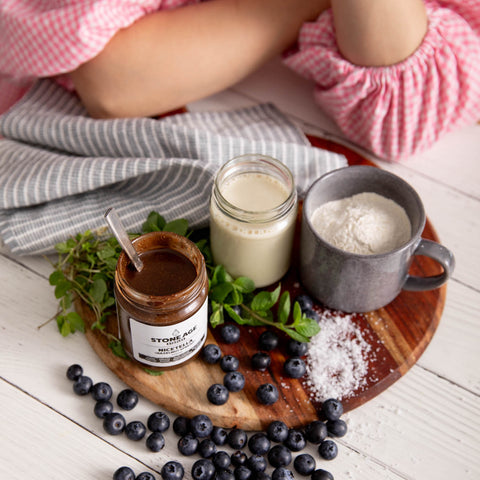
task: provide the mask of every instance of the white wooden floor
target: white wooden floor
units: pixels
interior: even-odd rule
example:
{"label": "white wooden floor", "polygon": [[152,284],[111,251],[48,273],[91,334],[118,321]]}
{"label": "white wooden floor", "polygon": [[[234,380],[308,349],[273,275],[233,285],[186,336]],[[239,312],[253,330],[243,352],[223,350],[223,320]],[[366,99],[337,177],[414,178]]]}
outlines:
{"label": "white wooden floor", "polygon": [[[349,433],[339,441],[339,456],[331,462],[319,461],[316,465],[332,472],[336,479],[374,480],[397,479],[480,479],[480,177],[480,124],[450,135],[424,154],[395,165],[378,162],[379,166],[394,172],[410,182],[422,197],[427,213],[442,242],[455,253],[457,266],[448,288],[447,301],[439,327],[426,351],[415,366],[400,380],[379,396],[345,416],[349,427]],[[118,466],[129,465],[135,472],[152,471],[159,480],[161,467],[167,460],[180,458],[176,445],[176,436],[169,430],[165,449],[155,454],[148,452],[143,442],[138,443],[105,434],[99,420],[92,414],[93,399],[75,396],[65,374],[68,365],[79,362],[94,381],[108,381],[117,393],[125,385],[103,365],[80,333],[63,339],[53,322],[40,329],[36,328],[56,313],[56,302],[47,278],[52,270],[44,258],[11,256],[4,248],[0,254],[0,463],[1,479],[110,479]],[[336,138],[336,130],[313,104],[310,83],[299,78],[275,61],[234,88],[190,106],[190,110],[227,109],[270,100],[301,124],[306,132]],[[143,399],[127,419],[144,419],[159,407]],[[189,479],[193,458],[182,457]]]}

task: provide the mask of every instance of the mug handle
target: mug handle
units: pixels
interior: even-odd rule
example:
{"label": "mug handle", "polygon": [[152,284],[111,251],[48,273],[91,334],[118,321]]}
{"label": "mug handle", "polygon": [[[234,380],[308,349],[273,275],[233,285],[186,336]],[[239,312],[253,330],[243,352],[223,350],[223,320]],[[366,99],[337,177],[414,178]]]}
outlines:
{"label": "mug handle", "polygon": [[436,289],[446,282],[453,272],[455,265],[455,259],[452,252],[445,247],[435,242],[421,238],[419,243],[412,255],[421,255],[429,257],[436,261],[442,266],[444,270],[441,274],[428,277],[421,277],[408,275],[403,288],[404,290],[415,291],[422,291]]}

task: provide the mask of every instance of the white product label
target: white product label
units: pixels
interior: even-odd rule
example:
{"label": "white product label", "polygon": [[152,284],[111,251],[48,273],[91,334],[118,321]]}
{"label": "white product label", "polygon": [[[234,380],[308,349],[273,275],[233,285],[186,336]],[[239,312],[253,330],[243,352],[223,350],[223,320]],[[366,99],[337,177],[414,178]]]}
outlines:
{"label": "white product label", "polygon": [[166,326],[153,326],[142,323],[130,316],[130,325],[132,341],[133,357],[141,363],[157,367],[165,367],[174,366],[184,362],[195,355],[203,345],[207,335],[208,315],[208,304],[207,299],[199,310],[189,318],[177,324]]}

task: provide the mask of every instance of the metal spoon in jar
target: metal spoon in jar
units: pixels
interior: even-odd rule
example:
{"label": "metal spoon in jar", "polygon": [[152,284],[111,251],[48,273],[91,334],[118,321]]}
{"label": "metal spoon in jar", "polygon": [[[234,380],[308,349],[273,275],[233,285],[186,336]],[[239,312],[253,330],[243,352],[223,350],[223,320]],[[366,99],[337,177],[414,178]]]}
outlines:
{"label": "metal spoon in jar", "polygon": [[118,215],[112,206],[105,212],[104,217],[110,228],[120,245],[131,261],[138,272],[142,270],[144,265],[133,245]]}

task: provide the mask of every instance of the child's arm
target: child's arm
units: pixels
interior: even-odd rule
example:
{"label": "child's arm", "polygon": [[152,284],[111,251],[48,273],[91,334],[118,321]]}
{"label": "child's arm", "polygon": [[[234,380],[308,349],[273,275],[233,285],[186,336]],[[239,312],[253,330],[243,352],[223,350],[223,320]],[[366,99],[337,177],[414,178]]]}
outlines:
{"label": "child's arm", "polygon": [[329,0],[213,0],[166,11],[161,11],[145,16],[131,26],[117,33],[98,56],[81,66],[70,74],[76,89],[91,116],[103,117],[151,116],[171,110],[197,99],[210,95],[239,81],[268,59],[277,54],[293,43],[303,22],[316,19],[320,12],[329,6]]}
{"label": "child's arm", "polygon": [[417,49],[426,33],[427,29],[427,17],[423,0],[332,0],[331,4],[334,17],[334,22],[338,47],[343,56],[349,61],[357,65],[372,66],[392,65],[405,59]]}

